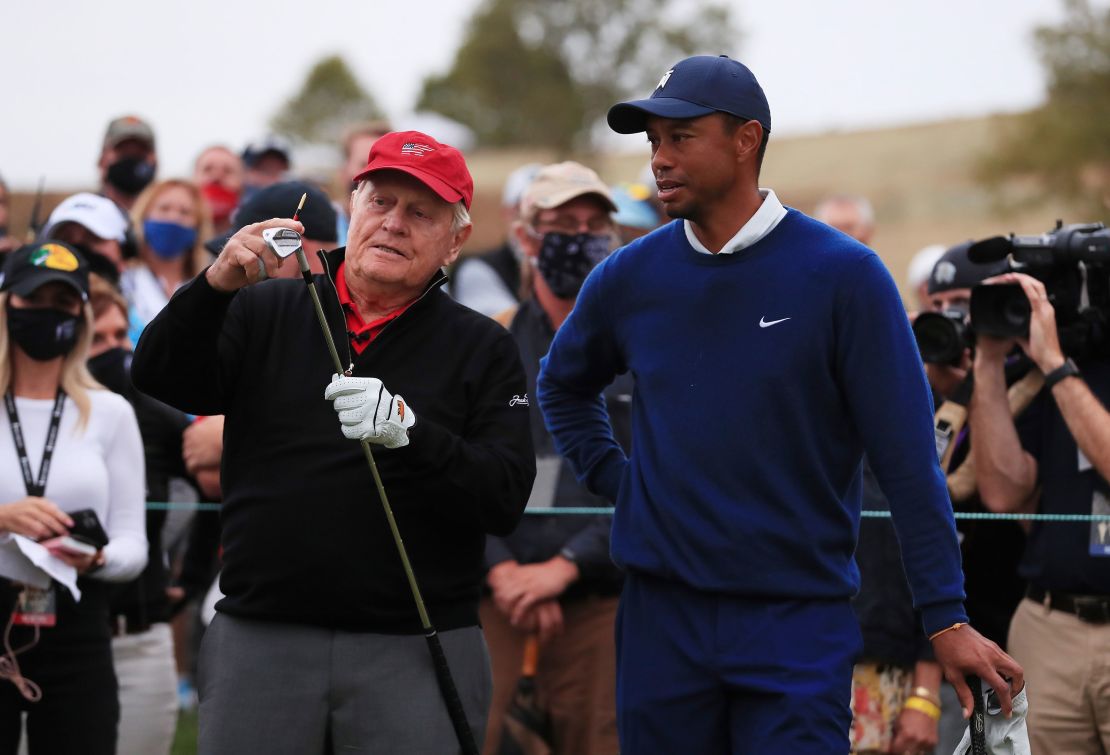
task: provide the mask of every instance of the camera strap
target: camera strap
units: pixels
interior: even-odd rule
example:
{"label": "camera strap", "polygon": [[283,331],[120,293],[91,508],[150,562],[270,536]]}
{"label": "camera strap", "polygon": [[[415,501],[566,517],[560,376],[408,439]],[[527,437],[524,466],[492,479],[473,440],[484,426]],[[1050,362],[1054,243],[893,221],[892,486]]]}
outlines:
{"label": "camera strap", "polygon": [[5,394],[5,403],[13,439],[18,456],[28,496],[43,497],[45,493],[46,483],[55,446],[66,396],[65,392],[59,387],[56,397],[37,478],[33,477],[30,463],[15,401],[10,391]]}
{"label": "camera strap", "polygon": [[973,388],[973,373],[969,370],[965,378],[949,398],[944,401],[936,412],[934,419],[934,433],[937,455],[942,469],[947,473],[957,444],[956,441],[967,422],[968,408]]}

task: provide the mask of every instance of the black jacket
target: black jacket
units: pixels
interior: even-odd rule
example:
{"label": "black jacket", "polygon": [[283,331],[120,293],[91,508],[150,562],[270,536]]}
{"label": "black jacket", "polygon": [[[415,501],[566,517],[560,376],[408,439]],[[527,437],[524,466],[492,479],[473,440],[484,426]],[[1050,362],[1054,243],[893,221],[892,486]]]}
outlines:
{"label": "black jacket", "polygon": [[[933,660],[932,648],[924,632],[920,616],[914,609],[908,582],[904,572],[899,544],[890,518],[861,518],[855,559],[860,572],[860,590],[851,603],[860,625],[863,642],[862,660],[912,669],[918,660]],[[865,459],[863,470],[863,510],[889,511],[889,505]]]}
{"label": "black jacket", "polygon": [[[574,559],[581,577],[560,597],[564,601],[591,595],[618,595],[624,579],[610,557],[609,546],[612,516],[546,515],[528,515],[512,534],[505,537],[491,536],[487,538],[486,559],[488,568],[510,559],[522,563],[540,563],[559,554]],[[539,465],[553,462],[556,469],[553,480],[545,480],[542,474],[537,475],[536,489],[549,485],[547,493],[552,500],[535,504],[559,507],[608,507],[612,502],[588,491],[576,478],[568,462],[559,456],[537,407],[531,416],[532,438]],[[521,304],[509,328],[518,345],[528,381],[528,396],[534,401],[541,358],[548,352],[555,332],[544,310],[533,297]],[[619,376],[603,391],[614,435],[627,454],[631,452],[631,398],[634,386],[632,376],[626,373]]]}
{"label": "black jacket", "polygon": [[[223,559],[221,611],[240,617],[311,624],[348,630],[406,634],[422,629],[361,445],[343,437],[336,414],[322,394],[334,370],[305,283],[299,280],[273,280],[228,295],[213,290],[202,275],[180,290],[144,332],[135,354],[131,375],[137,388],[192,414],[225,414],[222,528]],[[536,474],[527,406],[510,400],[526,391],[524,374],[513,338],[497,323],[457,303],[441,291],[442,272],[427,284],[424,294],[353,360],[353,375],[379,377],[388,390],[402,395],[418,417],[407,447],[392,450],[376,447],[375,458],[433,623],[441,630],[477,624],[485,533],[506,534],[517,524]],[[327,273],[314,277],[341,358],[352,353],[332,276],[345,255],[342,249],[322,255]]]}

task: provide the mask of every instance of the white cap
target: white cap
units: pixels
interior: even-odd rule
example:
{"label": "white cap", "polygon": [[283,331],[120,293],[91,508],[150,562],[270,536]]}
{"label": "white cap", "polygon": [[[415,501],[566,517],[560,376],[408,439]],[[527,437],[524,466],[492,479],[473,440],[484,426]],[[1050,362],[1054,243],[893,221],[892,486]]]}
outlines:
{"label": "white cap", "polygon": [[502,196],[502,206],[509,209],[517,209],[522,195],[542,167],[541,163],[528,163],[514,170],[508,177],[504,185]]}
{"label": "white cap", "polygon": [[66,222],[74,222],[84,227],[99,238],[123,242],[128,226],[127,218],[112,200],[95,194],[84,192],[68,197],[51,213],[41,234],[42,238],[49,238],[55,227]]}
{"label": "white cap", "polygon": [[928,280],[936,264],[947,249],[944,245],[935,244],[923,248],[917,252],[911,260],[907,273],[908,284],[911,289],[915,289]]}

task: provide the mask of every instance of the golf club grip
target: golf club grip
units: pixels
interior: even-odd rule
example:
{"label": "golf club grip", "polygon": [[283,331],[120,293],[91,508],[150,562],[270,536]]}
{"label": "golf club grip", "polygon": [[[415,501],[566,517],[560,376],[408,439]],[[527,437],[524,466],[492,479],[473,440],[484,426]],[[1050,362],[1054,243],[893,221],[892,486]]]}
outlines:
{"label": "golf club grip", "polygon": [[969,726],[971,746],[971,755],[988,755],[985,733],[985,708],[982,685],[980,678],[976,676],[967,676],[965,679],[973,696],[974,706],[969,722]]}
{"label": "golf club grip", "polygon": [[434,628],[429,628],[425,636],[433,662],[438,683],[460,746],[464,755],[479,755],[477,746],[470,728],[445,655],[437,633]]}

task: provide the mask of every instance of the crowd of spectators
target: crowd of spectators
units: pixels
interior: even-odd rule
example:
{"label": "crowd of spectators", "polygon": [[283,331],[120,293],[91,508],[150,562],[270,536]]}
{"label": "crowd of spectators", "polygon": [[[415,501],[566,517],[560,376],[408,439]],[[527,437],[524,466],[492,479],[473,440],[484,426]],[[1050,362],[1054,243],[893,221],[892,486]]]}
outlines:
{"label": "crowd of spectators", "polygon": [[[305,193],[303,244],[314,273],[323,271],[316,253],[344,245],[351,220],[348,199],[296,174],[291,145],[271,136],[238,150],[215,144],[200,151],[189,179],[160,176],[154,129],[140,117],[124,116],[108,124],[98,159],[99,188],[65,197],[21,245],[10,224],[8,187],[0,180],[0,257],[6,257],[0,293],[0,391],[10,398],[0,432],[0,611],[8,624],[0,667],[0,751],[13,753],[23,731],[36,752],[165,753],[171,745],[179,709],[193,706],[196,649],[219,594],[220,522],[212,511],[191,512],[192,503],[220,503],[224,417],[188,415],[136,390],[129,377],[133,346],[178,290],[207,268],[238,229],[291,213]],[[492,660],[494,693],[484,752],[496,755],[526,647],[540,658],[535,672],[554,753],[617,753],[613,632],[623,577],[609,558],[610,516],[556,516],[528,515],[511,535],[487,537],[482,621]],[[1105,642],[1110,616],[1110,572],[1091,525],[966,521],[959,523],[968,611],[972,625],[1025,663],[1032,699],[1045,702],[1041,719],[1031,714],[1035,752],[1051,752],[1051,742],[1076,742],[1074,752],[1110,747],[1107,688],[1084,688],[1083,665],[1101,661],[1071,651]],[[465,255],[451,267],[448,290],[456,300],[499,322],[514,337],[532,397],[540,364],[592,267],[612,251],[668,222],[651,187],[638,183],[605,184],[589,166],[522,164],[500,188],[504,242],[495,249]],[[926,366],[936,406],[969,400],[972,373],[990,374],[945,468],[956,511],[1108,513],[1107,488],[1106,391],[1095,387],[1099,412],[1082,416],[1085,396],[1053,402],[1052,389],[1006,406],[1006,387],[1058,368],[1059,346],[987,342],[987,350],[968,347],[956,363]],[[876,517],[863,522],[856,556],[863,588],[854,602],[865,645],[853,677],[854,752],[950,752],[965,727],[953,689],[944,681],[914,608],[890,521]],[[923,248],[911,265],[907,279],[918,311],[966,313],[971,287],[1003,270],[969,261],[966,243]],[[538,471],[528,508],[603,506],[559,455],[536,407],[530,424]],[[815,207],[816,218],[869,246],[880,230],[866,198],[836,194]],[[339,185],[354,191],[368,153],[390,124],[377,121],[353,126],[343,140]],[[91,555],[55,542],[76,526],[72,514],[92,508],[109,540]],[[633,382],[623,374],[604,393],[617,440],[628,450]],[[889,507],[865,460],[864,509],[885,510]],[[59,589],[35,583],[27,564],[49,557]],[[1007,457],[970,444],[971,429],[977,437],[1003,433]],[[1082,368],[1104,384],[1105,364],[1097,359]],[[1050,644],[1053,656],[1036,665],[1034,658]],[[300,271],[287,264],[279,275],[296,278]]]}

